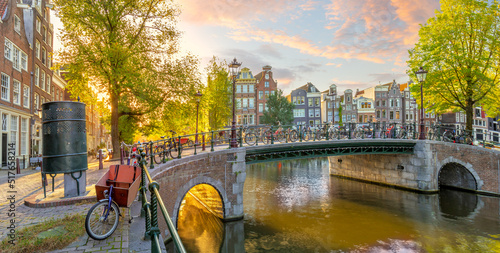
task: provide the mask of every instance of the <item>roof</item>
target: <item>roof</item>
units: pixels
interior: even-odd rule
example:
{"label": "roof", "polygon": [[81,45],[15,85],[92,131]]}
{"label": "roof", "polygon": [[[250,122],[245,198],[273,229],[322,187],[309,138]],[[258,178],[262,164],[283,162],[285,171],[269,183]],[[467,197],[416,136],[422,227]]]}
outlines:
{"label": "roof", "polygon": [[408,87],[408,83],[403,83],[405,84],[400,84],[400,91],[402,92]]}
{"label": "roof", "polygon": [[304,90],[309,93],[310,92],[320,92],[312,83],[308,82],[308,83],[296,89],[300,89]]}
{"label": "roof", "polygon": [[5,13],[6,15],[9,0],[0,0],[0,17],[3,21],[4,18]]}

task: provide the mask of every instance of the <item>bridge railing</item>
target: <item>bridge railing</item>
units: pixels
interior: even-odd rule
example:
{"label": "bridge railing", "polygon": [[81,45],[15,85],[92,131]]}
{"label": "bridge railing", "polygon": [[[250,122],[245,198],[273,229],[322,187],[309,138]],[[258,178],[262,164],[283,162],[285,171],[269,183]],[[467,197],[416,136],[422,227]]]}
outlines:
{"label": "bridge railing", "polygon": [[[140,194],[142,202],[142,209],[144,212],[146,222],[145,223],[146,230],[145,233],[145,238],[151,239],[151,252],[161,252],[160,240],[159,239],[160,231],[158,223],[158,207],[159,207],[167,226],[175,246],[178,252],[185,253],[186,251],[164,204],[158,190],[160,185],[155,181],[153,181],[147,168],[146,154],[141,146],[138,150],[140,154],[139,160],[139,164],[142,169]],[[147,188],[150,192],[150,202],[147,201],[146,186],[146,178],[148,183]]]}
{"label": "bridge railing", "polygon": [[[374,122],[376,123],[348,123],[331,125],[327,123],[315,125],[274,125],[240,126],[236,128],[234,141],[237,147],[279,144],[280,143],[307,142],[337,140],[362,139],[426,139],[430,140],[479,145],[488,148],[500,148],[499,138],[500,132],[490,131],[482,129],[476,129],[469,131],[458,129],[453,125],[437,124],[425,127],[424,132],[420,132],[419,124],[413,123],[402,124],[398,123]],[[143,146],[148,158],[150,168],[154,168],[155,163],[159,164],[171,159],[181,158],[186,155],[195,155],[201,152],[210,152],[219,149],[231,148],[232,132],[230,128],[223,129],[206,132],[201,132],[197,134],[179,135],[169,138],[135,144],[137,146]]]}

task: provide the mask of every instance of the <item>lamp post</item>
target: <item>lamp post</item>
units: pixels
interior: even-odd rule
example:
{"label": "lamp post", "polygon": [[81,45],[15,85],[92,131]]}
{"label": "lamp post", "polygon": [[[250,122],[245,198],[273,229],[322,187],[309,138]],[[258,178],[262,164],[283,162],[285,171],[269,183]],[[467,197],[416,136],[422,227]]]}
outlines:
{"label": "lamp post", "polygon": [[232,80],[233,84],[232,85],[232,119],[231,134],[231,138],[230,147],[233,148],[239,147],[236,138],[236,126],[235,105],[235,87],[236,77],[239,71],[239,68],[242,64],[237,62],[236,58],[234,58],[232,62],[228,65]]}
{"label": "lamp post", "polygon": [[330,96],[332,105],[332,125],[334,125],[335,121],[335,107],[336,89],[336,85],[332,84],[329,89],[329,93],[328,96]]}
{"label": "lamp post", "polygon": [[415,73],[419,82],[420,82],[421,105],[420,112],[420,131],[419,140],[425,140],[424,127],[424,114],[423,95],[423,90],[422,85],[426,78],[427,72],[429,71],[424,70],[421,66],[420,69],[417,71]]}
{"label": "lamp post", "polygon": [[197,107],[196,114],[196,130],[195,141],[195,145],[198,145],[198,118],[199,106],[200,100],[202,96],[202,95],[199,91],[195,94],[196,98]]}

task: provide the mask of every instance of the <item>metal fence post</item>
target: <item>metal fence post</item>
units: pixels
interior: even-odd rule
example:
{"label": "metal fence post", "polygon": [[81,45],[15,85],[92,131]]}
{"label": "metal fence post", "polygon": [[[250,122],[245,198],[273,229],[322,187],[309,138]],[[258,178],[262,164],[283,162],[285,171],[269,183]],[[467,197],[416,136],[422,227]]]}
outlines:
{"label": "metal fence post", "polygon": [[302,130],[302,125],[299,125],[299,141],[302,142],[302,138],[303,132],[302,134],[303,128]]}
{"label": "metal fence post", "polygon": [[153,143],[151,140],[149,144],[150,146],[150,169],[154,169],[154,161],[153,161],[155,153],[154,155],[153,150]]}
{"label": "metal fence post", "polygon": [[240,147],[242,147],[243,137],[242,132],[242,128],[243,130],[242,126],[240,126],[239,131],[240,135],[239,136],[239,141]]}
{"label": "metal fence post", "polygon": [[351,133],[352,123],[348,123],[348,139],[351,139]]}
{"label": "metal fence post", "polygon": [[179,135],[178,137],[178,159],[182,158],[181,157],[182,148],[181,143],[181,139]]}
{"label": "metal fence post", "polygon": [[214,132],[212,129],[211,134],[211,152],[215,151],[214,150]]}

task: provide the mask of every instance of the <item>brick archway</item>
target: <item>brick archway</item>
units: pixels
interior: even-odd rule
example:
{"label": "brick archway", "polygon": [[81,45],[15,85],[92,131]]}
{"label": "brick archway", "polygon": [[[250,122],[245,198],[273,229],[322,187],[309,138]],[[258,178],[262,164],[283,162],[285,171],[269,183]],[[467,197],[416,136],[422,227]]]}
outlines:
{"label": "brick archway", "polygon": [[451,156],[450,156],[440,162],[436,167],[437,171],[436,172],[437,178],[435,178],[437,185],[444,185],[459,188],[473,190],[481,190],[485,182],[481,179],[478,174],[473,167],[472,164],[464,162]]}

